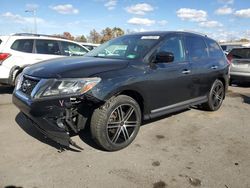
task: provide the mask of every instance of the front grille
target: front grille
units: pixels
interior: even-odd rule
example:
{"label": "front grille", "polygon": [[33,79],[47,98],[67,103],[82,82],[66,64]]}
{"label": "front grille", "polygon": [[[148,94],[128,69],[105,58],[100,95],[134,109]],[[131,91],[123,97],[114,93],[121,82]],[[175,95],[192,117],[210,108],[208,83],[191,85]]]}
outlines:
{"label": "front grille", "polygon": [[30,77],[24,76],[22,81],[20,90],[25,94],[29,96],[30,96],[33,90],[38,83],[40,81],[36,79]]}

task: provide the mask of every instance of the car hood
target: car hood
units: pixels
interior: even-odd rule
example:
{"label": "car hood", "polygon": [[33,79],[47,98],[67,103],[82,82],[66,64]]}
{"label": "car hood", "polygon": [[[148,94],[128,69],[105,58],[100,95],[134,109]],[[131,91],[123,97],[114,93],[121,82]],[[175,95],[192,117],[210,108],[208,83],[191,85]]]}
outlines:
{"label": "car hood", "polygon": [[128,60],[109,59],[90,57],[63,57],[65,58],[60,58],[41,62],[28,67],[24,70],[24,74],[34,77],[45,78],[82,78],[86,77],[91,76],[98,73],[125,68],[128,64]]}

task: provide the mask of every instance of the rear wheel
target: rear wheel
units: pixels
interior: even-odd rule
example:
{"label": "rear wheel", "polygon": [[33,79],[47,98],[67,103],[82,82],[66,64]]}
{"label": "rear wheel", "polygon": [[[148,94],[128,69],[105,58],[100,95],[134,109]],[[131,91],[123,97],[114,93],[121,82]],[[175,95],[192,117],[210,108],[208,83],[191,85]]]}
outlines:
{"label": "rear wheel", "polygon": [[202,105],[203,109],[211,111],[215,111],[219,109],[221,106],[224,99],[225,92],[225,88],[223,84],[220,80],[216,80],[213,84],[210,90],[208,98],[208,102]]}
{"label": "rear wheel", "polygon": [[135,138],[139,130],[141,123],[141,113],[140,108],[137,102],[132,98],[128,96],[124,95],[120,95],[107,101],[103,106],[95,110],[92,116],[91,123],[91,130],[92,136],[99,145],[106,150],[110,151],[114,151],[119,150],[129,145]]}
{"label": "rear wheel", "polygon": [[14,81],[14,86],[13,84],[14,88],[18,83],[19,78],[21,74],[22,73],[18,73],[15,78]]}

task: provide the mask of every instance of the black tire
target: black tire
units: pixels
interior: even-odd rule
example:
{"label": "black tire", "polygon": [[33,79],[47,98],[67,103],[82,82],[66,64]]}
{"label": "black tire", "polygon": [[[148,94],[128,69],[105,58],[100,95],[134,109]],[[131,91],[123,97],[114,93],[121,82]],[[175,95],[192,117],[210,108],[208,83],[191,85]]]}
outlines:
{"label": "black tire", "polygon": [[15,87],[17,85],[19,77],[20,77],[21,73],[18,73],[15,78],[14,81],[13,85],[14,84],[13,86]]}
{"label": "black tire", "polygon": [[91,123],[90,127],[92,136],[95,141],[99,145],[104,149],[108,151],[116,151],[124,148],[133,142],[140,128],[141,122],[141,112],[140,107],[136,101],[132,98],[128,96],[124,95],[120,95],[116,97],[113,97],[102,106],[94,111],[91,119]]}
{"label": "black tire", "polygon": [[203,104],[202,103],[202,108],[205,110],[211,111],[215,111],[219,109],[221,106],[224,99],[225,93],[225,89],[224,85],[221,81],[217,79],[213,84],[210,90],[208,97],[208,102]]}

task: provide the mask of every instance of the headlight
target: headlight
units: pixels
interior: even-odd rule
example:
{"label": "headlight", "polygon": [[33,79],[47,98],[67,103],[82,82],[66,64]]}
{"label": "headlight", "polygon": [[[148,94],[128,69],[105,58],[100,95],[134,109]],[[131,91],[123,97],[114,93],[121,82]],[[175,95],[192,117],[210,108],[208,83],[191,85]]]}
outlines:
{"label": "headlight", "polygon": [[83,94],[90,90],[95,86],[101,81],[101,78],[100,78],[94,77],[96,78],[92,78],[74,79],[57,79],[52,82],[47,82],[50,83],[48,87],[42,92],[38,92],[41,94],[36,95],[35,98],[47,97],[58,96],[66,96],[71,95],[69,96],[79,95]]}

